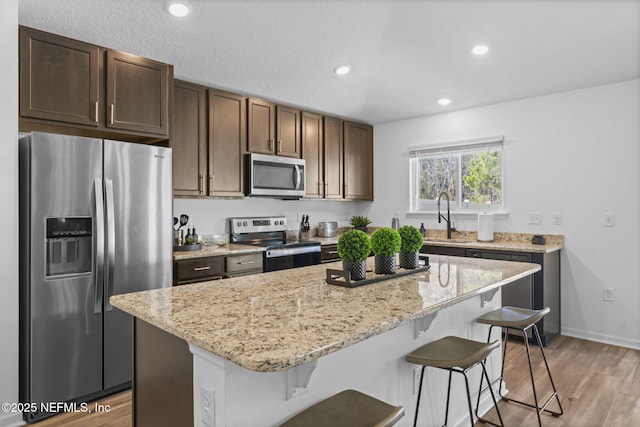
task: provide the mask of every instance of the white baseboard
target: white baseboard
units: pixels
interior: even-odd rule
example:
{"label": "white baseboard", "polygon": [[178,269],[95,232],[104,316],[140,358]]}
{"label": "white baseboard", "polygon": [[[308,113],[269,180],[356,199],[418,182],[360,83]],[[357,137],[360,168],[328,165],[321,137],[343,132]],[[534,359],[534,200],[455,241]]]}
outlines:
{"label": "white baseboard", "polygon": [[563,335],[586,340],[594,341],[617,346],[624,347],[636,350],[640,350],[640,340],[636,340],[623,337],[619,337],[576,329],[563,327],[561,333]]}
{"label": "white baseboard", "polygon": [[23,422],[22,413],[0,413],[0,427],[16,427],[23,426],[27,423]]}

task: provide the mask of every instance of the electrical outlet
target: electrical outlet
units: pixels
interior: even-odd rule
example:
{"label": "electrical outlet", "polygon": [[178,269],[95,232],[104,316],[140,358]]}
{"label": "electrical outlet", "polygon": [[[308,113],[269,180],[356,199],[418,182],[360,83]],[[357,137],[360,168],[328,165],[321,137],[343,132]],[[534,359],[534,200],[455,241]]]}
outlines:
{"label": "electrical outlet", "polygon": [[613,288],[603,288],[603,301],[609,302],[613,302],[614,300],[614,293]]}
{"label": "electrical outlet", "polygon": [[553,224],[556,225],[561,225],[562,223],[562,214],[559,212],[554,212],[553,214],[552,212]]}
{"label": "electrical outlet", "polygon": [[420,385],[420,379],[421,375],[422,367],[415,367],[413,370],[413,393],[414,395],[418,393]]}
{"label": "electrical outlet", "polygon": [[529,219],[529,224],[541,224],[541,213],[539,212],[530,212],[528,213]]}
{"label": "electrical outlet", "polygon": [[215,427],[214,416],[215,415],[214,410],[213,390],[205,386],[201,386],[200,392],[201,396],[201,419],[202,423],[206,425],[211,427]]}
{"label": "electrical outlet", "polygon": [[603,216],[603,225],[606,227],[613,227],[614,225],[614,215],[611,213],[604,213]]}

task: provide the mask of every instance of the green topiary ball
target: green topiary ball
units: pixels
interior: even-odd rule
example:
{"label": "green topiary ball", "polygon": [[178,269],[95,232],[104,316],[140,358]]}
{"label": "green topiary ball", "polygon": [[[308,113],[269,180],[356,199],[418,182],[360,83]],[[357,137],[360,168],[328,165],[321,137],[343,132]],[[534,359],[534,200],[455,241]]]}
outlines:
{"label": "green topiary ball", "polygon": [[410,225],[406,225],[399,228],[398,232],[402,240],[400,250],[399,252],[407,252],[405,253],[418,252],[422,248],[424,239],[422,235],[418,229],[414,226]]}
{"label": "green topiary ball", "polygon": [[401,238],[397,231],[387,227],[376,230],[371,237],[371,246],[374,253],[379,256],[384,256],[391,257],[399,252],[401,244]]}
{"label": "green topiary ball", "polygon": [[357,230],[349,230],[341,235],[338,241],[337,248],[339,257],[345,261],[365,261],[371,252],[371,243],[369,237],[363,231]]}

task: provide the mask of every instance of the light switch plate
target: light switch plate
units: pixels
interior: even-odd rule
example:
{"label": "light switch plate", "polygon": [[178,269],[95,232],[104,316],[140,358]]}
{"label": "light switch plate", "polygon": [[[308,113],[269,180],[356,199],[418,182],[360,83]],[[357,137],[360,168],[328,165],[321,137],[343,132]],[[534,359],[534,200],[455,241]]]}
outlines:
{"label": "light switch plate", "polygon": [[541,213],[539,212],[530,212],[528,213],[529,219],[529,224],[541,224]]}

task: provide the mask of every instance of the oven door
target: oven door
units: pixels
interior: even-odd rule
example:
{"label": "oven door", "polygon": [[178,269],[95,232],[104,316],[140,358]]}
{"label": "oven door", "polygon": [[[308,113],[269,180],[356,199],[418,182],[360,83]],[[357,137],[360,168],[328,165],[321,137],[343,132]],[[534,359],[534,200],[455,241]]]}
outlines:
{"label": "oven door", "polygon": [[305,190],[305,159],[300,159],[277,156],[250,153],[246,155],[247,162],[246,169],[248,174],[246,181],[245,193],[249,196],[256,196],[282,198],[296,199],[304,196]]}
{"label": "oven door", "polygon": [[265,253],[264,266],[264,272],[274,271],[320,264],[321,258],[320,246],[310,246],[308,247],[301,247],[290,249],[285,248],[273,249],[267,250]]}

